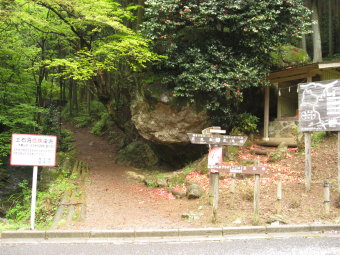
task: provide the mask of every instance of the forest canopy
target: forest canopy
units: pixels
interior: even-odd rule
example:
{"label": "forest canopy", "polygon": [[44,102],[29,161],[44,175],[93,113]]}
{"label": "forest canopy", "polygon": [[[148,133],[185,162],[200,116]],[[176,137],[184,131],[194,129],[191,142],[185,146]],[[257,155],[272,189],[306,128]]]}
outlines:
{"label": "forest canopy", "polygon": [[300,0],[289,1],[285,0],[265,1],[243,0],[203,0],[172,1],[164,0],[147,0],[146,5],[146,20],[143,25],[145,35],[152,40],[154,49],[158,53],[167,56],[167,60],[156,66],[155,70],[162,73],[161,82],[174,91],[176,96],[186,98],[193,102],[203,100],[206,107],[217,123],[231,121],[238,105],[242,100],[242,89],[266,84],[266,78],[271,66],[270,52],[285,44],[296,44],[303,34],[308,33],[311,25],[310,18],[310,12]]}

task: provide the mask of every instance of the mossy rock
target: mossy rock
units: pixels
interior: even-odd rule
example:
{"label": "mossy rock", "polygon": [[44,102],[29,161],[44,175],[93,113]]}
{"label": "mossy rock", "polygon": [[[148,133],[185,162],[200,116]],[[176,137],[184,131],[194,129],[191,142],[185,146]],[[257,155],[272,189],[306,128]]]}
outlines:
{"label": "mossy rock", "polygon": [[140,141],[136,141],[131,143],[120,151],[118,152],[117,159],[117,163],[120,164],[128,166],[132,166],[138,168],[149,168],[154,166],[157,165],[158,161],[158,157],[157,156],[149,144]]}
{"label": "mossy rock", "polygon": [[295,65],[308,63],[308,61],[310,61],[308,54],[302,49],[296,47],[292,45],[283,45],[274,52],[271,52],[272,62],[273,66],[277,68],[280,68],[292,65]]}

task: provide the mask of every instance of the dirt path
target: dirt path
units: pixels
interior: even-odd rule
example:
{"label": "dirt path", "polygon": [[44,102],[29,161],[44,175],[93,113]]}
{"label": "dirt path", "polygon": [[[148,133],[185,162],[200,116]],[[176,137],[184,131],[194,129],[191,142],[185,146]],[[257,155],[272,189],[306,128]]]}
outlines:
{"label": "dirt path", "polygon": [[183,209],[182,203],[188,203],[188,201],[172,200],[163,200],[153,196],[145,185],[129,180],[125,174],[125,172],[133,169],[116,164],[114,159],[115,149],[114,145],[110,144],[102,138],[90,134],[88,129],[76,129],[67,124],[66,128],[74,131],[75,141],[75,146],[78,153],[77,158],[88,163],[90,167],[89,174],[89,180],[86,185],[86,218],[84,221],[74,222],[66,228],[69,229],[129,229],[134,228],[138,229],[143,228],[174,228],[187,226],[187,222],[180,221],[180,212],[175,211]]}
{"label": "dirt path", "polygon": [[[116,164],[114,159],[116,151],[114,145],[110,144],[103,138],[97,137],[89,133],[88,129],[76,129],[70,126],[65,126],[74,132],[75,144],[78,154],[78,159],[86,162],[90,165],[89,180],[86,184],[86,219],[82,221],[76,221],[62,228],[67,229],[132,229],[165,228],[207,227],[253,225],[253,190],[251,182],[253,178],[248,178],[236,180],[236,193],[231,193],[230,188],[230,178],[221,178],[220,185],[220,196],[218,220],[215,224],[211,223],[211,207],[208,202],[208,194],[207,190],[201,199],[194,200],[182,199],[171,199],[164,190],[148,188],[144,185],[128,179],[125,172],[134,169]],[[255,224],[268,224],[267,220],[277,213],[276,204],[276,183],[279,176],[284,180],[283,188],[282,213],[289,224],[324,223],[340,222],[340,210],[335,204],[337,193],[332,191],[331,198],[331,213],[326,216],[323,212],[323,192],[322,181],[326,179],[336,181],[337,172],[336,137],[332,137],[313,150],[313,183],[311,192],[306,192],[303,185],[304,169],[304,155],[293,151],[287,154],[285,158],[278,162],[269,163],[267,155],[259,157],[262,163],[267,165],[270,169],[261,178],[260,222]],[[200,183],[203,187],[208,185],[208,177],[195,171],[190,176],[189,181]],[[250,160],[257,156],[249,153],[249,149],[243,149],[238,157]],[[184,220],[180,217],[184,214],[194,215],[194,220]]]}

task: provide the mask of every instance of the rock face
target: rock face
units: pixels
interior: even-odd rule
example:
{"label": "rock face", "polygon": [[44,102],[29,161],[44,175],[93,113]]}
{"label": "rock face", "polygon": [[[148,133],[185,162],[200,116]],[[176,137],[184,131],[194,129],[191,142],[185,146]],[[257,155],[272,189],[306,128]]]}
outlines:
{"label": "rock face", "polygon": [[184,144],[188,144],[189,140],[186,133],[201,133],[201,131],[209,125],[208,117],[205,111],[196,112],[194,109],[188,106],[174,107],[167,103],[169,101],[161,101],[151,106],[146,102],[140,99],[134,102],[131,107],[132,119],[133,122],[140,135],[145,139],[154,143],[163,145]]}
{"label": "rock face", "polygon": [[139,168],[146,168],[154,166],[158,163],[158,158],[155,154],[153,150],[148,144],[141,141],[135,141],[137,142],[133,142],[120,151],[117,155],[117,163],[124,165],[131,166]]}

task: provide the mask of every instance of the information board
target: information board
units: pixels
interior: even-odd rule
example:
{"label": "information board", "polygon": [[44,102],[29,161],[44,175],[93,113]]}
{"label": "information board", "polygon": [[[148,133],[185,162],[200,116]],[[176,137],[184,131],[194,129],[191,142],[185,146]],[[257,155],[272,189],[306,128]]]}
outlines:
{"label": "information board", "polygon": [[199,134],[189,133],[187,134],[192,144],[213,144],[226,145],[243,146],[247,139],[247,136],[238,136],[218,135],[209,135]]}
{"label": "information board", "polygon": [[55,166],[56,164],[57,136],[44,135],[24,134],[12,134],[11,153],[10,164],[16,166]]}
{"label": "information board", "polygon": [[299,85],[298,91],[299,99],[299,125],[300,131],[304,132],[309,131],[340,131],[340,80],[330,80],[328,81],[312,82]]}

